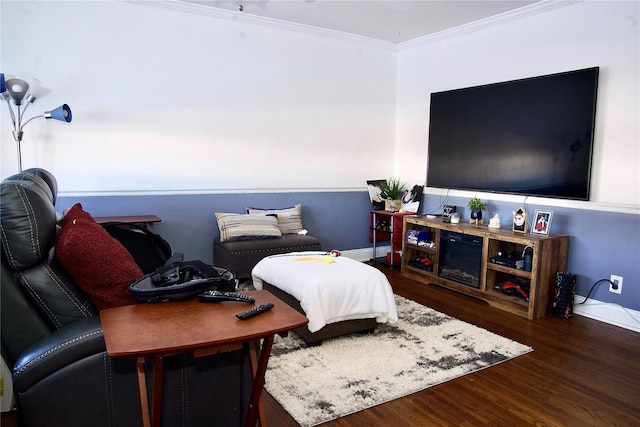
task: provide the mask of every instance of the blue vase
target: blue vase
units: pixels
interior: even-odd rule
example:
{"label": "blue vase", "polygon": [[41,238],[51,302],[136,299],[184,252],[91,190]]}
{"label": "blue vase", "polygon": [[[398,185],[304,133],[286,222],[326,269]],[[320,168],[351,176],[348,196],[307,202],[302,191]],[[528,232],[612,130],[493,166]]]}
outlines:
{"label": "blue vase", "polygon": [[471,219],[475,220],[479,220],[482,219],[482,211],[471,211]]}

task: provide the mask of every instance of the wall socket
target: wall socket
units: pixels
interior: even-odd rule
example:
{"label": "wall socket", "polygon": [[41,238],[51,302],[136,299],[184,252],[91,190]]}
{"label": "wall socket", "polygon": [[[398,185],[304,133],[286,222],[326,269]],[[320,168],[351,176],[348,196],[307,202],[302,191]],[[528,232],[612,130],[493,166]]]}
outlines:
{"label": "wall socket", "polygon": [[614,283],[617,283],[617,289],[614,289],[612,284],[610,282],[609,287],[609,291],[614,293],[621,294],[622,287],[623,281],[623,277],[621,276],[611,274],[610,281]]}

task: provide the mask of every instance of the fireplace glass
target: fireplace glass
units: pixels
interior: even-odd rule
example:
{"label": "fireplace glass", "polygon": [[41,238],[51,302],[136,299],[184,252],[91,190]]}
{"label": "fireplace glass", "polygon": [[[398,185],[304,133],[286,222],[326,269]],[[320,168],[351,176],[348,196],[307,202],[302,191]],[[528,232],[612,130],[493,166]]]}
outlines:
{"label": "fireplace glass", "polygon": [[472,236],[445,230],[442,230],[440,237],[440,246],[438,276],[444,278],[475,288],[480,288],[480,276],[482,260],[482,250],[483,238],[478,236]]}

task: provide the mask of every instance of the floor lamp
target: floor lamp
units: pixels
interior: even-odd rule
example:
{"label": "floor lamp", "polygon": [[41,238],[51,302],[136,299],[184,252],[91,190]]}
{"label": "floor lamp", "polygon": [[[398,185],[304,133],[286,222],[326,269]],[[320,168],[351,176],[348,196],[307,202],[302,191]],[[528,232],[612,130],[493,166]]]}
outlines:
{"label": "floor lamp", "polygon": [[24,121],[24,115],[28,107],[38,99],[46,95],[52,91],[49,88],[37,79],[33,79],[31,86],[26,81],[10,76],[0,72],[0,100],[6,101],[10,114],[13,125],[13,135],[17,145],[18,169],[22,173],[21,148],[21,143],[23,135],[23,130],[26,125],[33,120],[38,118],[53,119],[69,123],[72,119],[72,114],[70,108],[66,103],[50,111],[46,111],[42,114],[34,116]]}

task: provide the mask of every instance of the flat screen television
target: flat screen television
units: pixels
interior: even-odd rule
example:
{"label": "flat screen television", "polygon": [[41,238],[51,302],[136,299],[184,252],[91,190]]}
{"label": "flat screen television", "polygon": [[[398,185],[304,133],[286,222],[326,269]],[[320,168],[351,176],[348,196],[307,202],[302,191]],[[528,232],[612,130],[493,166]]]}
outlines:
{"label": "flat screen television", "polygon": [[544,197],[589,200],[589,195],[599,67],[435,93],[431,94],[428,151],[427,186],[432,187],[502,193],[510,193]]}

